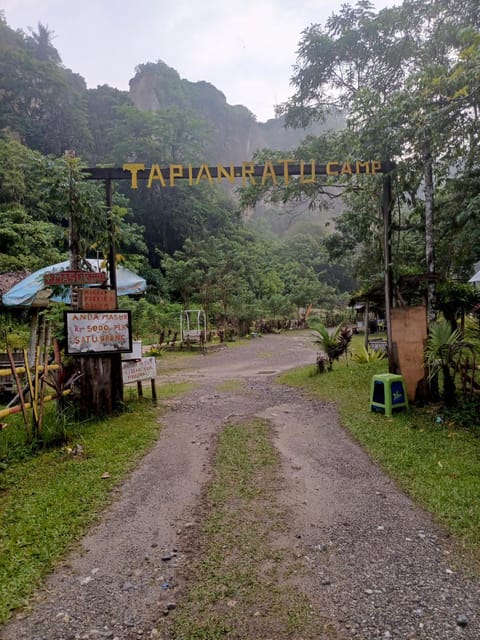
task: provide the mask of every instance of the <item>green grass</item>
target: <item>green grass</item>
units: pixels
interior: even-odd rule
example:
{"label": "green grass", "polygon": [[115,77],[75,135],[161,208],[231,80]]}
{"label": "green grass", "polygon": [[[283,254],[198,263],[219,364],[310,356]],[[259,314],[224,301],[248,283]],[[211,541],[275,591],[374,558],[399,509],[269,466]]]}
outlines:
{"label": "green grass", "polygon": [[182,606],[172,619],[165,619],[165,636],[175,640],[197,640],[271,638],[282,640],[289,638],[313,639],[328,631],[328,625],[315,613],[314,608],[292,578],[292,551],[282,547],[278,540],[288,524],[288,516],[278,505],[277,494],[280,490],[278,451],[273,447],[267,423],[258,420],[245,423],[228,425],[220,436],[215,459],[215,479],[209,488],[207,498],[208,514],[199,535],[195,541],[195,560],[189,568],[189,587],[182,601]]}
{"label": "green grass", "polygon": [[[0,474],[0,624],[8,618],[12,610],[25,604],[36,586],[96,518],[99,512],[109,503],[112,490],[138,462],[156,440],[159,432],[158,411],[147,398],[129,403],[128,411],[119,416],[97,422],[67,426],[69,438],[68,447],[40,451],[20,461],[10,463]],[[166,398],[188,389],[190,385],[169,385],[158,389],[158,398]],[[83,451],[78,455],[72,455],[74,444],[80,444]],[[110,474],[108,478],[101,478],[106,473]],[[0,435],[5,436],[7,429]]]}
{"label": "green grass", "polygon": [[384,361],[363,365],[349,362],[348,367],[344,361],[334,364],[334,371],[316,375],[314,367],[308,367],[284,374],[279,379],[282,383],[307,389],[317,396],[336,403],[338,408],[341,421],[377,462],[413,497],[428,510],[480,559],[480,440],[474,431],[457,427],[449,420],[437,421],[438,406],[422,409],[412,408],[407,412],[398,413],[391,418],[370,411],[370,384],[372,375],[386,371],[387,365]]}
{"label": "green grass", "polygon": [[[180,383],[163,384],[160,386],[156,386],[156,390],[157,400],[167,399],[174,396],[185,393],[195,388],[195,383],[189,382],[184,382]],[[136,400],[138,397],[137,389],[135,384],[132,384],[124,387],[124,393],[125,401],[127,402]],[[143,398],[146,399],[151,400],[152,396],[150,382],[148,381],[143,381]]]}

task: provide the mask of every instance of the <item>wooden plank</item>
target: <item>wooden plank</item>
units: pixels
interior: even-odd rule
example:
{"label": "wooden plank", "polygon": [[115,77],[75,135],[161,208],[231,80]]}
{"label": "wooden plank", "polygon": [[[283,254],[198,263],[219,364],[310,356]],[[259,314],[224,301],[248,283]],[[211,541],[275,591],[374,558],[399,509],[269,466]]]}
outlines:
{"label": "wooden plank", "polygon": [[66,270],[62,271],[49,273],[44,274],[43,278],[45,286],[71,285],[102,284],[106,282],[107,276],[106,272],[100,272],[81,270]]}
{"label": "wooden plank", "polygon": [[[132,180],[132,173],[120,167],[91,167],[82,169],[87,180]],[[289,176],[301,175],[312,176],[311,162],[303,165],[289,162],[287,171]],[[184,164],[181,176],[176,174],[175,179],[191,179],[196,180],[199,174],[205,175],[205,166],[199,167],[192,167],[189,171],[187,166]],[[265,165],[253,165],[252,168],[248,162],[248,176],[263,177],[265,170]],[[219,171],[218,167],[221,166],[230,172],[230,165],[222,165],[220,162],[219,165],[209,166],[208,171],[211,177],[215,179],[219,177]],[[375,173],[387,173],[395,167],[394,163],[388,161],[380,162],[380,169]],[[150,167],[143,170],[138,170],[137,175],[137,180],[148,180],[150,176]],[[327,164],[315,164],[315,175],[327,175]],[[285,167],[282,163],[278,165],[273,165],[273,169],[277,177],[285,176]],[[236,164],[233,168],[235,178],[241,179],[245,171],[244,167]],[[169,175],[170,166],[169,165],[160,167],[165,176]],[[341,168],[343,164],[342,162],[336,162],[331,163]],[[364,166],[359,173],[368,173]]]}

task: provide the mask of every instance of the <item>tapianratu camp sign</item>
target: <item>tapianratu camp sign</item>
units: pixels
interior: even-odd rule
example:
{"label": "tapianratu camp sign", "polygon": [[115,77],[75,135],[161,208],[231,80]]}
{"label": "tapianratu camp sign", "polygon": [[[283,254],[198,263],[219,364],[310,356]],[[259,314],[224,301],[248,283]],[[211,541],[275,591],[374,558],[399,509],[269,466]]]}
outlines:
{"label": "tapianratu camp sign", "polygon": [[[314,161],[307,162],[285,159],[275,163],[268,161],[262,164],[246,161],[239,164],[217,164],[213,166],[203,163],[195,167],[190,164],[175,163],[163,166],[155,162],[149,166],[139,162],[127,162],[121,167],[106,167],[84,168],[86,180],[104,180],[106,188],[106,205],[109,210],[112,205],[112,182],[118,180],[129,181],[132,189],[138,189],[140,180],[149,188],[174,188],[179,181],[193,187],[203,184],[214,185],[224,183],[236,184],[244,187],[252,185],[288,184],[291,177],[296,176],[297,181],[304,184],[324,183],[325,177],[346,180],[354,176],[386,174],[383,181],[385,229],[390,230],[389,215],[391,207],[391,190],[389,173],[395,168],[393,162],[374,160],[334,160],[321,164]],[[103,315],[99,322],[95,319],[79,320],[71,316],[70,339],[69,347],[72,353],[78,353],[87,348],[89,354],[94,352],[110,353],[114,350],[123,350],[129,341],[129,320],[124,323],[127,328],[116,335],[116,324],[113,325],[113,336],[105,330]],[[83,385],[81,397],[88,399],[91,394],[92,399],[85,408],[84,415],[96,415],[105,409],[105,398],[112,410],[120,407],[122,399],[122,371],[120,353],[115,353],[111,358],[110,385],[100,385],[96,371],[92,369],[82,377]],[[115,247],[111,242],[108,261],[112,289],[116,291],[116,270]],[[390,298],[389,289],[390,277],[385,276],[386,306]],[[391,269],[389,252],[385,250],[386,273]],[[389,353],[391,353],[391,332],[388,336]],[[89,313],[105,314],[109,312],[93,310]],[[386,310],[387,327],[390,327],[389,314]],[[97,341],[87,338],[95,334]],[[88,364],[92,358],[83,358]],[[387,250],[390,245],[388,240],[385,244]],[[116,311],[119,315],[125,312]]]}
{"label": "tapianratu camp sign", "polygon": [[240,180],[243,187],[253,184],[277,184],[281,181],[287,185],[291,176],[297,176],[301,184],[314,184],[322,177],[345,177],[364,174],[373,175],[391,172],[394,167],[393,162],[376,160],[332,161],[320,165],[314,161],[309,162],[286,159],[275,164],[269,161],[262,164],[244,161],[240,165],[228,164],[218,164],[211,166],[205,163],[195,167],[190,164],[171,164],[163,166],[154,162],[149,168],[143,163],[126,163],[120,168],[93,168],[85,169],[89,179],[122,180],[129,180],[132,189],[137,189],[140,181],[145,181],[148,189],[155,186],[168,187],[175,187],[179,180],[186,181],[189,186],[197,186],[202,183],[219,184],[223,182],[234,184]]}

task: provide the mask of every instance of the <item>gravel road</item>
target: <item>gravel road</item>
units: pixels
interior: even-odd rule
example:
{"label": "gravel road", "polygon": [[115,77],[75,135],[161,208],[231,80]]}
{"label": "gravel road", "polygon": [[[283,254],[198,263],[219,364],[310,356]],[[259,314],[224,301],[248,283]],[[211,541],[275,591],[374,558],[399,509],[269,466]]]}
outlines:
{"label": "gravel road", "polygon": [[[64,640],[114,638],[121,640],[158,637],[156,626],[167,608],[182,607],[175,586],[188,569],[188,550],[181,547],[185,531],[198,525],[198,505],[203,489],[211,477],[211,448],[213,440],[228,420],[238,417],[263,417],[273,424],[274,442],[281,454],[284,489],[281,496],[292,515],[289,543],[306,576],[303,590],[335,627],[339,639],[476,640],[480,639],[480,580],[462,569],[462,560],[451,539],[424,511],[411,502],[371,460],[340,425],[333,405],[309,398],[300,391],[275,385],[272,378],[281,371],[315,361],[309,333],[293,332],[285,335],[261,337],[241,346],[184,359],[164,372],[165,363],[160,360],[158,380],[194,380],[196,389],[168,404],[160,419],[165,426],[156,445],[116,493],[114,501],[98,523],[48,579],[27,608],[0,630],[0,640]],[[218,390],[221,381],[244,380],[244,392]]]}

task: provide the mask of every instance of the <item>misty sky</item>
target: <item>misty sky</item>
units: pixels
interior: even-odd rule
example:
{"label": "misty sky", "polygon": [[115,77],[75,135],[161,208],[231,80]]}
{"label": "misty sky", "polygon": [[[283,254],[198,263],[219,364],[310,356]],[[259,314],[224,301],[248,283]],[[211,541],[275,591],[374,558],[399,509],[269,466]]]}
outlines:
{"label": "misty sky", "polygon": [[[342,3],[335,0],[244,0],[239,3],[221,3],[216,0],[108,0],[85,0],[78,2],[63,0],[2,0],[1,7],[10,27],[28,32],[28,27],[36,28],[39,20],[57,35],[53,41],[65,65],[84,77],[90,89],[102,84],[126,90],[138,64],[161,60],[178,71],[181,77],[191,81],[206,80],[224,93],[229,104],[242,104],[251,110],[261,122],[274,116],[274,105],[285,101],[291,93],[289,83],[302,30],[312,23],[323,23]],[[378,8],[399,4],[400,0],[376,0],[372,3]]]}

